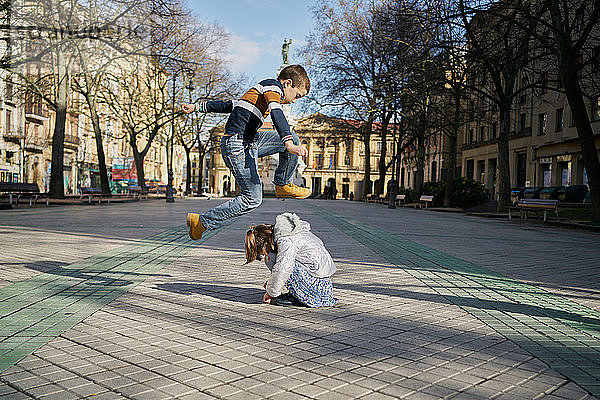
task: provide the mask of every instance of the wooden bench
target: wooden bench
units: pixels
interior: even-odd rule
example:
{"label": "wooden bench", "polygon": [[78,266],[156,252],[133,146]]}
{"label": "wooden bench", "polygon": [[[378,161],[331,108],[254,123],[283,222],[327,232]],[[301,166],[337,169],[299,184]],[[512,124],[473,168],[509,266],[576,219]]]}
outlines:
{"label": "wooden bench", "polygon": [[365,200],[367,202],[374,202],[375,200],[375,198],[373,194],[370,193],[366,195]]}
{"label": "wooden bench", "polygon": [[127,187],[128,193],[129,195],[133,196],[134,199],[138,199],[137,198],[141,199],[145,197],[146,198],[148,198],[147,193],[143,192],[142,188],[140,186],[136,185],[130,185]]}
{"label": "wooden bench", "polygon": [[22,198],[28,198],[30,207],[33,205],[37,204],[37,200],[45,197],[47,206],[49,204],[48,193],[41,193],[37,184],[33,183],[0,182],[0,196],[3,197],[8,198],[11,208],[13,205],[13,199],[16,207]]}
{"label": "wooden bench", "polygon": [[[547,218],[547,212],[550,211],[554,213],[558,221],[559,218],[558,213],[558,200],[544,199],[522,199],[517,202],[516,208],[519,212],[520,217],[527,220],[527,212],[532,211],[536,213],[536,216],[539,220],[539,212],[543,211],[543,221],[546,222]],[[509,220],[512,219],[512,211],[509,207]]]}
{"label": "wooden bench", "polygon": [[384,194],[380,194],[377,199],[377,202],[380,203],[385,203],[386,196]]}
{"label": "wooden bench", "polygon": [[396,205],[404,203],[406,199],[406,195],[404,194],[398,194],[397,196],[396,194],[395,203]]}
{"label": "wooden bench", "polygon": [[424,205],[426,209],[428,205],[428,204],[432,204],[434,196],[432,195],[421,195],[417,203],[416,203],[421,209],[423,206]]}
{"label": "wooden bench", "polygon": [[87,196],[88,203],[91,204],[93,200],[97,199],[100,205],[102,198],[108,198],[107,202],[111,203],[110,202],[110,196],[108,196],[103,193],[101,188],[91,187],[81,187],[80,190],[80,194],[79,199],[82,200]]}

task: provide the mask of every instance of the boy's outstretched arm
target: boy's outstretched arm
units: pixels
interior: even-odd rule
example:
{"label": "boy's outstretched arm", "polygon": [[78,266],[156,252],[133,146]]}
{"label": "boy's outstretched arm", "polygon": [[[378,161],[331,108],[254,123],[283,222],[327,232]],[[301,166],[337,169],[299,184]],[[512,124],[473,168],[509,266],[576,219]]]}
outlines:
{"label": "boy's outstretched arm", "polygon": [[202,113],[231,113],[233,109],[233,100],[215,100],[213,101],[203,101],[205,102],[187,104],[185,103],[181,104],[181,108],[184,113],[188,114],[194,111]]}
{"label": "boy's outstretched arm", "polygon": [[308,150],[303,146],[294,144],[289,124],[281,107],[280,103],[272,99],[269,105],[271,117],[276,130],[284,143],[286,148],[290,153],[295,154],[301,157],[308,155]]}

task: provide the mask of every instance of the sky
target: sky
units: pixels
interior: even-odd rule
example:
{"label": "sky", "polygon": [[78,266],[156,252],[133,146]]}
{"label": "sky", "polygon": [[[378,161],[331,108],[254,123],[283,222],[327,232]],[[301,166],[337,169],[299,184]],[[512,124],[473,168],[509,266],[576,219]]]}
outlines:
{"label": "sky", "polygon": [[308,9],[312,1],[302,0],[188,0],[188,4],[198,18],[204,22],[217,23],[227,30],[231,36],[231,47],[229,51],[232,59],[231,70],[235,73],[244,73],[254,81],[258,81],[268,77],[275,77],[277,71],[282,63],[282,45],[285,37],[293,39],[289,54],[290,64],[301,63],[297,55],[299,48],[305,44],[306,37],[312,26],[312,12]]}

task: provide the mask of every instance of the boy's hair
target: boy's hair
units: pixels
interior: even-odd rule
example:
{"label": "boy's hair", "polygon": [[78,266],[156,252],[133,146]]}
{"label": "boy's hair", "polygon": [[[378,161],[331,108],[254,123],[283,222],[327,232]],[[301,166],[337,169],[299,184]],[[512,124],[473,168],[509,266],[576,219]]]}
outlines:
{"label": "boy's hair", "polygon": [[300,65],[290,65],[281,70],[277,78],[277,79],[281,81],[288,79],[292,79],[292,87],[300,87],[302,84],[306,90],[307,94],[310,90],[310,80],[304,68]]}
{"label": "boy's hair", "polygon": [[247,263],[257,260],[261,260],[261,256],[272,252],[276,252],[273,231],[274,225],[261,224],[248,230],[245,237],[245,252]]}

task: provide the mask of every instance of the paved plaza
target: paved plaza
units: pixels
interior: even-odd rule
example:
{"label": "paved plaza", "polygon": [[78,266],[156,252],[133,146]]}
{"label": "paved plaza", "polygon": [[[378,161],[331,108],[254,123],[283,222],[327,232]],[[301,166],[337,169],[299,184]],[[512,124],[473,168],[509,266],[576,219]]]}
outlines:
{"label": "paved plaza", "polygon": [[[587,399],[600,398],[600,234],[515,220],[491,219],[407,208],[389,209],[385,205],[343,201],[266,199],[260,208],[194,243],[187,236],[185,213],[212,208],[224,199],[190,198],[167,204],[161,199],[120,204],[26,208],[0,211],[0,399],[19,399],[297,399]],[[244,266],[243,236],[249,225],[273,222],[277,214],[291,210],[310,223],[314,233],[321,237],[339,269],[333,277],[334,291],[341,304],[331,308],[317,309],[277,307],[260,303],[268,270],[259,262]]]}

